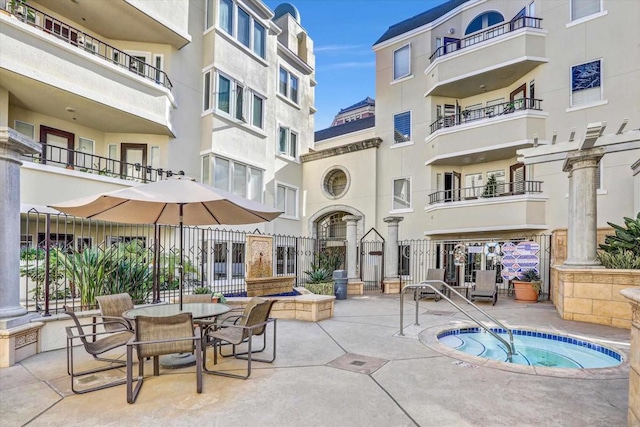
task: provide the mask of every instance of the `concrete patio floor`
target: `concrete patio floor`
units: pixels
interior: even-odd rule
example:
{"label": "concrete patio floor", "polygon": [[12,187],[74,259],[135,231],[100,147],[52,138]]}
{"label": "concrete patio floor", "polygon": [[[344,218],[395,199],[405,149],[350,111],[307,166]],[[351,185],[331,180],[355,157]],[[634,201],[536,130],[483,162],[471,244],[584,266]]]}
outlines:
{"label": "concrete patio floor", "polygon": [[[399,337],[399,295],[373,294],[336,301],[334,318],[315,323],[292,320],[278,320],[277,359],[273,364],[256,363],[248,381],[204,374],[203,394],[196,394],[195,367],[161,371],[161,376],[146,378],[136,404],[127,405],[125,385],[77,396],[71,392],[65,364],[65,349],[38,354],[10,368],[0,369],[0,425],[5,426],[165,426],[424,426],[499,426],[504,425],[627,426],[628,386],[628,365],[599,372],[576,370],[576,375],[562,376],[526,369],[519,372],[504,370],[497,363],[475,364],[466,359],[443,354],[425,340],[423,329],[467,321],[447,302],[424,301],[420,303],[420,327],[413,326],[415,304],[409,297],[405,303],[406,336]],[[521,304],[503,296],[495,307],[485,302],[478,304],[499,320],[511,325],[544,328],[619,344],[609,344],[628,355],[629,331],[561,320],[551,303]],[[236,369],[239,362],[224,359],[219,369]],[[124,370],[111,370],[106,375],[124,377]],[[145,373],[153,373],[150,364]]]}

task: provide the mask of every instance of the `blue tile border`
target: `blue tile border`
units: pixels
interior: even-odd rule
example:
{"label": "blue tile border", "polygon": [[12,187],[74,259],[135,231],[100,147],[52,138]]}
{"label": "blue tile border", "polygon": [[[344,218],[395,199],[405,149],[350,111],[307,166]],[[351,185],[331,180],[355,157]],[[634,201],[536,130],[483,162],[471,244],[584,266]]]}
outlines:
{"label": "blue tile border", "polygon": [[[623,358],[621,354],[613,350],[594,343],[565,336],[547,333],[525,330],[514,329],[512,331],[513,335],[520,336],[524,336],[538,338],[565,343],[587,348],[594,351],[607,355],[620,362],[622,362]],[[438,340],[439,339],[446,336],[463,334],[468,333],[479,333],[483,331],[478,327],[465,327],[446,331],[437,335]],[[503,328],[491,328],[492,331],[498,334],[508,334]]]}

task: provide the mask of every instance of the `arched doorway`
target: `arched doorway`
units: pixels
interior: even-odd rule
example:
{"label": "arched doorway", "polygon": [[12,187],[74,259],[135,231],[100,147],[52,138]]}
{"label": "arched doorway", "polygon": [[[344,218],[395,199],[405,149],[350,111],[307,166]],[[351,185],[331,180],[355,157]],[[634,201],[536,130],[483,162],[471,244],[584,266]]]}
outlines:
{"label": "arched doorway", "polygon": [[350,212],[340,211],[334,211],[323,216],[317,220],[315,224],[316,236],[318,244],[317,252],[330,252],[339,254],[342,260],[342,264],[341,268],[345,268],[346,264],[346,222],[342,220],[345,215],[350,215]]}

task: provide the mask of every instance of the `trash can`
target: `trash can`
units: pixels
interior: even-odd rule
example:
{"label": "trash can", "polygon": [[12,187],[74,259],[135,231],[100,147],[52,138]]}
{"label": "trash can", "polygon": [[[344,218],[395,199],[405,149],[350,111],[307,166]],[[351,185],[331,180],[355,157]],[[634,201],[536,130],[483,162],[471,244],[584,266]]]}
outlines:
{"label": "trash can", "polygon": [[335,270],[333,273],[334,285],[334,289],[337,300],[342,300],[347,298],[347,272],[344,270]]}

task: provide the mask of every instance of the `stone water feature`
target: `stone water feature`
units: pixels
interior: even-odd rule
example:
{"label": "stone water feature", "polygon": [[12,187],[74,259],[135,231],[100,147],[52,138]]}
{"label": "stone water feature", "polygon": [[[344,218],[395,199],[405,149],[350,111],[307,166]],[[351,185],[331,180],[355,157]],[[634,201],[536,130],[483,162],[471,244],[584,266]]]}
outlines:
{"label": "stone water feature", "polygon": [[245,281],[247,289],[247,296],[249,297],[280,294],[285,293],[292,292],[295,281],[295,276],[274,276],[272,267],[273,239],[271,236],[256,235],[247,235],[247,269]]}

